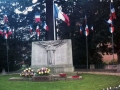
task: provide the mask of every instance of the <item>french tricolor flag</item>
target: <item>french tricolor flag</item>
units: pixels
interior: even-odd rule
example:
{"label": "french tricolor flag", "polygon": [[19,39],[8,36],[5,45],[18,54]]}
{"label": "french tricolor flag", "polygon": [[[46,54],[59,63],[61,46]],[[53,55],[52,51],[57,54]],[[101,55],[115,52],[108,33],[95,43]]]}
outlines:
{"label": "french tricolor flag", "polygon": [[112,23],[109,28],[110,33],[113,33],[114,31],[114,27]]}
{"label": "french tricolor flag", "polygon": [[110,17],[108,21],[107,22],[108,24],[112,24],[113,23],[113,19],[111,14]]}
{"label": "french tricolor flag", "polygon": [[111,0],[110,7],[111,14],[114,20],[115,18],[116,20],[116,16],[115,11],[113,4],[113,1]]}
{"label": "french tricolor flag", "polygon": [[37,36],[40,36],[40,30],[38,25],[37,24],[36,30]]}
{"label": "french tricolor flag", "polygon": [[89,32],[88,25],[86,23],[85,31],[85,35],[88,36]]}
{"label": "french tricolor flag", "polygon": [[30,32],[31,33],[33,29],[32,25],[29,26]]}
{"label": "french tricolor flag", "polygon": [[40,16],[40,14],[39,13],[35,13],[35,23],[39,23],[41,21]]}
{"label": "french tricolor flag", "polygon": [[58,9],[58,8],[54,3],[54,18],[58,18],[67,23],[68,27],[70,25],[70,21],[68,16],[66,16],[68,15],[62,12],[62,11]]}
{"label": "french tricolor flag", "polygon": [[8,35],[6,27],[4,30],[4,38],[7,39],[8,39]]}
{"label": "french tricolor flag", "polygon": [[7,32],[4,36],[5,39],[8,39],[8,35]]}
{"label": "french tricolor flag", "polygon": [[48,31],[49,29],[45,21],[43,24],[43,28]]}

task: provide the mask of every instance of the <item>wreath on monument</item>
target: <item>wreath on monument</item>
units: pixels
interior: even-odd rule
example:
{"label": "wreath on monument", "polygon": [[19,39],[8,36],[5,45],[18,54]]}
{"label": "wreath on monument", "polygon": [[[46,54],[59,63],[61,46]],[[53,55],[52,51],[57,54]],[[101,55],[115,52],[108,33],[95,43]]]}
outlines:
{"label": "wreath on monument", "polygon": [[29,78],[33,76],[34,76],[34,70],[31,69],[31,68],[27,68],[23,70],[20,74],[20,76],[27,78]]}
{"label": "wreath on monument", "polygon": [[50,69],[48,68],[43,67],[39,69],[38,69],[36,74],[40,76],[49,75],[50,73]]}

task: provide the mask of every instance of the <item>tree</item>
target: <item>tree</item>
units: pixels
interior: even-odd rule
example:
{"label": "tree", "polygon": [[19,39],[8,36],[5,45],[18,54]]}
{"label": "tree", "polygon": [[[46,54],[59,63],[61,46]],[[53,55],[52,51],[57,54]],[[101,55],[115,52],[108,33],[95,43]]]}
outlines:
{"label": "tree", "polygon": [[[87,18],[89,27],[90,29],[90,25],[93,25],[94,27],[94,32],[90,31],[90,33],[88,37],[89,38],[88,42],[89,56],[89,63],[100,63],[101,59],[102,61],[102,57],[100,53],[100,51],[103,55],[104,53],[111,54],[112,52],[112,47],[108,47],[110,46],[107,44],[111,44],[111,35],[108,29],[109,27],[105,21],[106,20],[109,18],[110,10],[110,1],[105,1],[101,2],[97,0],[91,1],[93,0],[83,0],[85,1],[77,0],[78,1],[73,0],[73,1],[62,3],[63,8],[64,12],[65,12],[70,15],[69,16],[71,21],[71,25],[69,28],[62,25],[58,27],[60,27],[61,38],[62,36],[63,40],[65,38],[71,38],[73,42],[73,53],[74,61],[77,63],[81,61],[85,61],[86,56],[85,49],[85,36],[83,35],[79,35],[79,26],[76,26],[76,24],[77,22],[84,25],[84,18],[85,14],[87,14]],[[120,26],[118,24],[120,23],[119,20],[119,13],[120,15],[119,8],[119,1],[115,0],[117,1],[114,1],[114,5],[116,10],[117,18],[114,22],[115,22],[114,42],[115,43],[114,47],[115,49],[115,53],[119,54],[118,53],[119,49],[119,39],[118,37],[119,33],[117,32],[120,32],[115,30],[119,30]],[[63,32],[67,32],[65,33],[63,35]],[[119,57],[118,60],[119,62]]]}

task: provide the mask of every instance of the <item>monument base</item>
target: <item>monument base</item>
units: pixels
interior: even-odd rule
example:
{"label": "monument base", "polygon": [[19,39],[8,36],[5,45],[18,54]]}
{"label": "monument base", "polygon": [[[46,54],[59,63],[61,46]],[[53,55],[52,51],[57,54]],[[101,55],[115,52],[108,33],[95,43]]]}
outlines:
{"label": "monument base", "polygon": [[50,73],[57,73],[70,72],[74,72],[74,67],[71,65],[43,65],[39,66],[32,66],[31,68],[35,70],[35,71],[40,68],[45,67],[50,68]]}

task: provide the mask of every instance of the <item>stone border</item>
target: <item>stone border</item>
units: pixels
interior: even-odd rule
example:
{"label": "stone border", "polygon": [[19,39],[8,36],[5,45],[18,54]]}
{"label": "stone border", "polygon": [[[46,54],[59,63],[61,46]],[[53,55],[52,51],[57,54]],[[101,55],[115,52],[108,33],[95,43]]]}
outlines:
{"label": "stone border", "polygon": [[10,81],[27,81],[40,82],[44,82],[53,81],[66,80],[78,80],[82,79],[82,76],[79,76],[79,78],[72,78],[72,76],[68,76],[62,77],[58,75],[49,75],[47,76],[34,76],[31,78],[15,77],[9,78]]}

